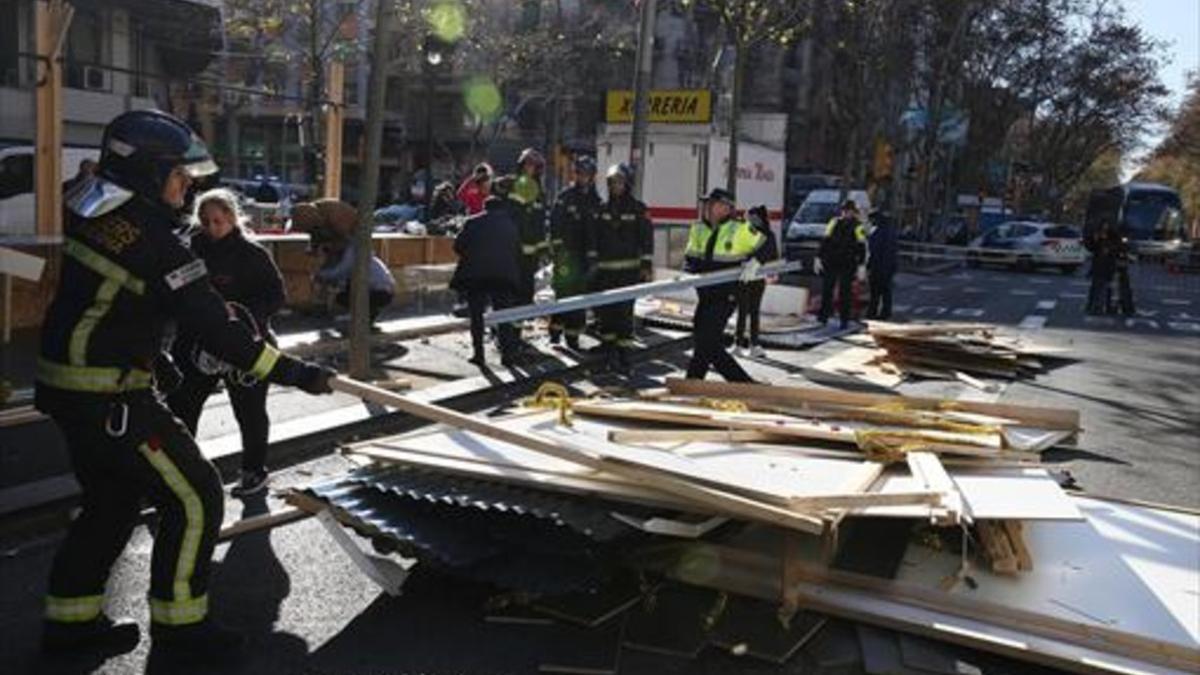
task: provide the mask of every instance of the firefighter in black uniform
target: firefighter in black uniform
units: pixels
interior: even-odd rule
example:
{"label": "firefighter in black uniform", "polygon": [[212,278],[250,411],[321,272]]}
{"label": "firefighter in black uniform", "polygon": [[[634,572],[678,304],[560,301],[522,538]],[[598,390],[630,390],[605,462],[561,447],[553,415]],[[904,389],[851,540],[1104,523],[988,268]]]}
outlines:
{"label": "firefighter in black uniform", "polygon": [[544,189],[542,185],[542,176],[545,166],[545,158],[536,149],[526,148],[518,157],[518,173],[508,198],[517,204],[517,208],[512,211],[517,222],[521,237],[522,251],[520,262],[522,275],[517,300],[519,304],[533,304],[536,274],[549,247],[546,229],[546,215]]}
{"label": "firefighter in black uniform", "polygon": [[209,563],[223,515],[223,495],[219,476],[182,423],[165,407],[152,372],[162,360],[163,335],[172,319],[225,362],[259,378],[316,393],[329,393],[333,371],[283,355],[231,318],[225,302],[210,283],[204,262],[194,257],[179,239],[177,214],[193,179],[217,170],[204,145],[183,122],[163,113],[135,110],[116,117],[103,133],[99,174],[71,195],[66,216],[60,284],[43,320],[35,390],[35,407],[52,417],[64,435],[82,493],[82,509],[55,557],[50,574],[42,648],[50,652],[132,648],[139,638],[137,624],[112,621],[102,611],[107,576],[136,524],[144,498],[160,513],[152,558],[149,594],[151,633],[156,653],[196,660],[224,660],[238,653],[243,642],[241,634],[221,628],[207,620]]}
{"label": "firefighter in black uniform", "polygon": [[[244,218],[232,191],[218,188],[196,197],[195,218],[199,230],[190,237],[190,247],[194,255],[203,260],[214,287],[255,333],[275,345],[270,321],[283,306],[286,298],[281,274],[268,252],[248,236],[243,225]],[[212,356],[198,343],[197,335],[177,335],[172,351],[175,362],[184,373],[183,382],[167,398],[168,405],[194,436],[206,401],[223,378],[241,435],[242,445],[242,466],[239,484],[231,490],[234,497],[245,497],[266,489],[268,477],[265,465],[269,434],[267,403],[268,383],[236,371]]]}
{"label": "firefighter in black uniform", "polygon": [[[601,208],[588,243],[588,256],[592,277],[592,291],[599,291],[631,285],[652,279],[653,235],[645,204],[633,197],[633,171],[626,163],[611,166],[606,175],[608,199]],[[607,367],[625,372],[629,370],[628,351],[633,345],[634,319],[634,301],[599,306],[595,309]]]}
{"label": "firefighter in black uniform", "polygon": [[[595,226],[594,222],[602,203],[595,187],[596,161],[591,156],[581,155],[574,160],[574,182],[560,192],[551,213],[551,255],[554,265],[552,283],[557,298],[562,299],[587,292],[588,266],[587,248],[589,233]],[[586,309],[551,316],[550,322],[550,340],[557,345],[565,332],[567,346],[574,351],[580,349],[579,340],[586,322]]]}

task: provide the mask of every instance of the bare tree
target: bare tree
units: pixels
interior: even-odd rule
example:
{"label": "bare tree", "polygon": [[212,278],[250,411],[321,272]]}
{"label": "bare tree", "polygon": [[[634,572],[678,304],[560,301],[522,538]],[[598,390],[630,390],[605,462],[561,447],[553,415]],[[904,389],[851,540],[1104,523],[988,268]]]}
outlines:
{"label": "bare tree", "polygon": [[807,0],[682,0],[685,6],[694,5],[706,8],[715,13],[724,29],[728,40],[735,50],[733,72],[730,145],[727,171],[726,188],[736,196],[738,152],[738,136],[745,72],[750,50],[759,45],[768,44],[789,45],[812,23],[808,12],[810,5]]}

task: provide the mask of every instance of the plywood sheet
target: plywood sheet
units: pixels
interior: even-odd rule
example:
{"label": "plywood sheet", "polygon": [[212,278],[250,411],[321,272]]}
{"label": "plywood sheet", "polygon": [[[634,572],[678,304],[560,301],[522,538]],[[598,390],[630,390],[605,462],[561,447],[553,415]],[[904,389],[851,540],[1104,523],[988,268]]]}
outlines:
{"label": "plywood sheet", "polygon": [[[949,473],[962,498],[964,515],[977,520],[1082,520],[1083,516],[1072,499],[1061,488],[1045,469],[1030,467],[998,467],[985,469],[956,468]],[[852,515],[927,518],[937,515],[927,506],[892,506],[888,507],[871,507],[854,511]],[[922,489],[922,485],[907,474],[887,473],[873,489],[883,493],[906,492]]]}

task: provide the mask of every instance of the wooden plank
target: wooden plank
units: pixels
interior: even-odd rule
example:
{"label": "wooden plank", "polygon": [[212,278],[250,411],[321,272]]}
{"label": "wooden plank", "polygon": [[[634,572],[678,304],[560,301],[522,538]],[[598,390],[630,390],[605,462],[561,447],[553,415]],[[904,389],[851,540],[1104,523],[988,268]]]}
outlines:
{"label": "wooden plank", "polygon": [[14,249],[6,247],[0,247],[0,274],[14,276],[32,282],[38,282],[45,267],[45,259]]}
{"label": "wooden plank", "polygon": [[239,520],[221,529],[218,535],[218,541],[225,541],[241,535],[273,528],[313,516],[311,512],[303,510],[296,506],[290,506],[279,510]]}
{"label": "wooden plank", "polygon": [[1008,538],[1012,549],[1016,556],[1019,570],[1028,572],[1033,570],[1033,562],[1032,555],[1025,541],[1023,529],[1021,521],[1013,520],[1004,520],[999,522]]}
{"label": "wooden plank", "polygon": [[962,499],[958,489],[936,455],[926,452],[910,452],[905,455],[907,464],[918,486],[922,486],[927,490],[935,491],[944,495],[940,510],[931,511],[931,516],[941,524],[952,525],[959,523],[962,511]]}
{"label": "wooden plank", "polygon": [[759,442],[768,443],[781,440],[781,436],[765,432],[737,430],[691,429],[654,430],[644,429],[629,429],[609,431],[608,438],[611,442],[627,444],[650,443],[671,443],[682,444],[696,441],[711,442]]}
{"label": "wooden plank", "polygon": [[1018,572],[1018,562],[1007,537],[1002,528],[992,521],[978,521],[975,527],[975,531],[979,538],[982,551],[989,563],[992,571],[997,574],[1014,575]]}
{"label": "wooden plank", "polygon": [[423,418],[471,431],[490,438],[508,442],[554,457],[618,475],[651,489],[677,496],[694,503],[702,510],[716,512],[753,520],[771,522],[819,535],[825,528],[823,521],[810,515],[675,478],[659,475],[649,475],[641,469],[605,460],[563,439],[551,439],[527,433],[513,431],[486,421],[439,406],[410,399],[339,375],[329,381],[332,388]]}
{"label": "wooden plank", "polygon": [[[950,617],[981,622],[979,634],[957,634],[971,639],[967,644],[992,651],[997,645],[979,640],[1002,630],[1013,631],[1026,638],[1010,642],[1027,651],[1032,637],[1068,643],[1076,648],[1075,656],[1066,658],[1080,672],[1094,672],[1102,662],[1092,663],[1078,658],[1078,650],[1098,650],[1102,653],[1191,672],[1200,664],[1200,650],[1155,637],[1129,632],[1092,622],[1085,624],[1018,607],[979,598],[974,594],[949,593],[910,582],[887,580],[834,570],[803,561],[793,563],[789,574],[798,580],[798,586],[788,590],[797,605],[882,625],[896,612],[870,611],[854,615],[842,613],[849,606],[830,599],[842,594],[871,599],[872,603],[929,611],[941,617],[925,623],[925,627],[955,623]],[[721,561],[721,576],[692,582],[719,588],[729,585],[729,590],[751,593],[757,597],[773,598],[778,592],[780,561],[777,549],[766,552],[739,549],[721,545],[710,545],[704,555]],[[759,577],[773,582],[765,587]],[[902,630],[913,630],[911,624]]]}
{"label": "wooden plank", "polygon": [[1038,459],[1036,455],[1000,450],[1000,435],[972,434],[926,429],[885,428],[848,423],[843,425],[787,416],[756,413],[732,413],[696,406],[626,401],[577,401],[572,406],[578,414],[625,420],[636,420],[730,429],[757,431],[803,439],[830,441],[859,446],[858,431],[870,431],[873,439],[880,443],[898,446],[920,443],[922,449],[934,452],[973,456],[1005,456],[1009,458]]}
{"label": "wooden plank", "polygon": [[786,403],[820,403],[868,407],[900,404],[912,409],[965,411],[1014,419],[1026,425],[1047,429],[1068,430],[1080,430],[1080,416],[1078,410],[961,400],[951,401],[935,398],[863,393],[814,388],[777,386],[754,383],[732,383],[674,378],[667,378],[666,385],[673,394],[745,400],[762,400]]}

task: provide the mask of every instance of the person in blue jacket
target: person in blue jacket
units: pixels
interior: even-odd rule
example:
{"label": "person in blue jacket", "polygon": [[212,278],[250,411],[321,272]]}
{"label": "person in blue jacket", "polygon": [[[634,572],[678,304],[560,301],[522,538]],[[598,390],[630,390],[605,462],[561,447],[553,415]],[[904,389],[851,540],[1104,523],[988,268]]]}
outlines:
{"label": "person in blue jacket", "polygon": [[873,228],[868,238],[868,260],[869,302],[867,314],[868,319],[890,320],[892,312],[893,279],[898,267],[898,249],[899,243],[897,230],[887,215],[875,210],[870,217]]}

